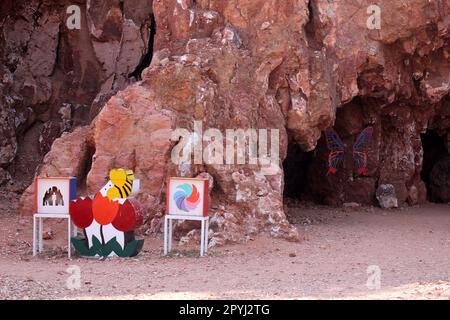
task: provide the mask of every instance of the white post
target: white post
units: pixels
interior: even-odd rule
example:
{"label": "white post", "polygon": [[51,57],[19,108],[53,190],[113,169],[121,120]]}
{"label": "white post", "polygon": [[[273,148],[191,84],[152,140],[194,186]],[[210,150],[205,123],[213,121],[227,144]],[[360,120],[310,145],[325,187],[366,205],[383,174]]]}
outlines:
{"label": "white post", "polygon": [[200,256],[203,256],[204,254],[204,233],[205,221],[203,218],[201,221],[201,243],[200,252]]}
{"label": "white post", "polygon": [[43,218],[39,218],[39,252],[42,252],[43,250]]}
{"label": "white post", "polygon": [[169,219],[169,232],[168,247],[168,251],[171,252],[172,250],[172,245],[173,229],[172,225],[173,223],[173,219]]}
{"label": "white post", "polygon": [[37,237],[36,228],[36,217],[34,213],[33,215],[33,256],[36,256],[37,252],[37,240],[36,235]]}
{"label": "white post", "polygon": [[72,235],[71,226],[71,219],[72,218],[68,217],[68,257],[71,258],[71,233]]}
{"label": "white post", "polygon": [[168,224],[167,214],[164,219],[164,255],[167,255],[168,251]]}
{"label": "white post", "polygon": [[208,244],[209,228],[209,217],[207,217],[205,222],[205,251],[206,253],[208,250]]}

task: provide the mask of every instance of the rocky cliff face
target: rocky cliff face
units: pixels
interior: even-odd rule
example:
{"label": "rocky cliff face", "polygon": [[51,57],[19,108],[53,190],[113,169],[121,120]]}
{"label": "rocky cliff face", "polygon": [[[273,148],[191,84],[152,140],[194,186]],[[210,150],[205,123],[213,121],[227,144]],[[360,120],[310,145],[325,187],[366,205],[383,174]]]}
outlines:
{"label": "rocky cliff face", "polygon": [[[69,31],[60,22],[66,3],[36,0],[35,12],[12,2],[2,10],[3,46],[2,121],[10,127],[3,126],[2,169],[14,177],[24,156],[40,145],[39,154],[43,155],[52,140],[64,131],[70,132],[56,140],[36,172],[41,175],[74,175],[93,192],[104,183],[105,173],[112,167],[131,167],[142,180],[141,200],[144,205],[150,232],[159,232],[163,213],[165,178],[170,175],[193,176],[206,172],[214,179],[211,208],[211,236],[214,244],[230,241],[243,241],[253,234],[263,231],[292,240],[299,238],[296,230],[289,225],[283,210],[283,196],[299,197],[333,205],[352,202],[374,205],[376,188],[382,184],[393,184],[400,205],[426,201],[427,187],[431,200],[448,201],[448,158],[450,123],[449,2],[436,0],[378,1],[381,17],[379,29],[373,27],[371,1],[287,0],[168,0],[136,1],[80,1],[85,21],[79,32]],[[171,141],[171,134],[176,127],[194,131],[194,121],[201,121],[202,129],[279,129],[280,168],[267,171],[258,164],[248,165],[207,163],[177,165],[171,160],[171,152],[181,141]],[[326,149],[321,132],[332,125],[349,147],[364,126],[374,127],[374,137],[369,147],[369,176],[361,177],[354,175],[352,159],[348,155],[335,177],[325,176]],[[130,74],[137,75],[151,59],[151,65],[142,72],[142,81],[127,85]],[[29,211],[30,187],[22,197],[21,212]],[[152,12],[156,22],[154,40],[149,26]],[[427,146],[437,144],[443,151],[437,154]],[[192,226],[184,224],[178,226],[179,232],[188,231]],[[41,161],[36,156],[28,169]]]}
{"label": "rocky cliff face", "polygon": [[[22,188],[23,182],[28,185],[44,155],[49,151],[53,141],[63,133],[81,125],[89,124],[109,98],[119,90],[124,88],[138,76],[136,70],[147,55],[151,33],[151,1],[94,1],[78,0],[54,1],[40,0],[26,1],[4,0],[0,5],[0,48],[0,66],[1,124],[0,183],[3,184],[12,179],[17,189]],[[80,10],[80,29],[69,30],[67,23],[73,13],[66,10],[72,5],[77,5]]]}

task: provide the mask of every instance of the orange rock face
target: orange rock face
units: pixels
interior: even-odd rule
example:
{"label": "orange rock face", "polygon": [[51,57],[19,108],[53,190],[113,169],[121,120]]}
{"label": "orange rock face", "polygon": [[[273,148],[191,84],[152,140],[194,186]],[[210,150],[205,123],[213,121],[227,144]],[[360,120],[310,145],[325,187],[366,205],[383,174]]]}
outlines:
{"label": "orange rock face", "polygon": [[[374,14],[369,8],[373,1],[358,1],[296,0],[261,0],[199,1],[154,0],[152,4],[156,22],[156,28],[151,65],[142,72],[142,80],[125,88],[107,102],[84,134],[78,133],[81,146],[71,149],[75,135],[63,137],[55,142],[46,159],[53,159],[51,165],[45,163],[38,173],[43,174],[66,167],[68,161],[81,181],[86,181],[87,188],[92,194],[105,183],[105,172],[114,167],[127,167],[134,170],[141,183],[140,201],[150,232],[161,232],[166,176],[194,176],[207,172],[214,181],[210,205],[212,244],[220,244],[229,241],[244,241],[256,233],[267,232],[276,237],[298,240],[298,231],[287,222],[283,207],[284,182],[295,176],[295,170],[283,175],[283,168],[267,173],[258,165],[192,163],[180,165],[171,161],[171,151],[180,141],[171,141],[172,130],[181,128],[194,132],[194,121],[201,121],[203,130],[214,128],[224,133],[227,129],[279,129],[279,163],[292,160],[288,153],[290,146],[298,146],[300,155],[312,151],[307,169],[296,182],[306,198],[333,205],[351,202],[376,204],[375,192],[379,184],[393,184],[400,205],[420,203],[426,199],[426,179],[422,176],[423,148],[421,136],[427,129],[436,131],[440,137],[447,137],[450,128],[449,109],[449,9],[447,1],[412,0],[406,6],[400,1],[378,1],[381,15],[380,29],[371,27],[368,19]],[[354,175],[351,157],[346,157],[343,165],[333,177],[326,177],[326,149],[321,131],[333,126],[347,145],[369,124],[375,129],[369,152],[368,177]],[[102,24],[94,21],[96,38],[101,38]],[[62,149],[69,150],[69,159],[58,156]],[[181,233],[188,231],[185,223],[175,228]],[[110,16],[119,26],[121,21]]]}

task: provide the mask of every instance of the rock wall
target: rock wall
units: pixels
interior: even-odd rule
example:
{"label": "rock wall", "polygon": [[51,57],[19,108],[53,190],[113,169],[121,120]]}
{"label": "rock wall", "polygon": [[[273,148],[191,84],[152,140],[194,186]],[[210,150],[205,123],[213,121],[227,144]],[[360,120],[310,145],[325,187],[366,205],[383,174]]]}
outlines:
{"label": "rock wall", "polygon": [[[130,76],[147,54],[151,32],[151,0],[120,1],[116,0],[101,1],[87,0],[3,0],[0,5],[0,98],[1,112],[0,119],[2,126],[0,130],[1,149],[0,158],[0,184],[10,183],[18,190],[28,185],[43,157],[49,150],[54,140],[64,132],[70,131],[77,126],[89,124],[107,100],[119,90],[124,88],[135,79]],[[67,22],[73,13],[66,9],[71,5],[77,5],[81,10],[81,29],[68,29]]]}
{"label": "rock wall", "polygon": [[[421,178],[423,150],[420,134],[431,128],[443,136],[448,134],[450,126],[449,113],[449,5],[447,1],[410,0],[407,5],[402,1],[377,1],[381,11],[381,29],[370,29],[367,25],[369,1],[289,0],[153,0],[153,8],[156,24],[152,64],[142,73],[142,81],[130,85],[109,100],[79,139],[86,145],[83,152],[71,152],[71,168],[86,168],[74,171],[81,180],[86,180],[88,190],[95,191],[102,185],[108,169],[119,166],[131,167],[142,180],[141,200],[145,208],[148,228],[152,232],[160,231],[163,212],[165,178],[169,175],[194,176],[207,171],[214,179],[211,208],[211,235],[213,245],[229,241],[244,241],[256,233],[265,231],[275,236],[293,240],[298,239],[297,231],[289,224],[283,211],[284,174],[281,167],[268,173],[258,165],[193,164],[177,165],[171,161],[171,151],[179,142],[170,140],[172,130],[183,127],[193,132],[194,120],[201,121],[204,130],[213,127],[224,133],[226,129],[279,129],[280,163],[286,158],[289,144],[296,144],[305,152],[313,152],[304,183],[311,198],[335,205],[353,201],[374,205],[376,188],[381,184],[393,184],[400,203],[415,204],[426,200],[426,188]],[[326,178],[324,164],[326,150],[320,132],[333,125],[348,146],[366,125],[372,125],[375,131],[369,154],[369,177],[354,177],[350,157],[336,176]],[[122,26],[122,35],[127,28],[109,2],[97,10],[108,10],[110,22],[98,21],[96,15],[89,30],[94,52],[118,53],[114,31],[108,44],[96,44],[110,24]],[[57,165],[53,163],[76,136],[76,131],[57,140],[38,173],[47,176]],[[105,75],[118,70],[110,63],[118,59],[104,56],[102,61]],[[22,208],[25,213],[29,197],[26,192],[22,198]],[[187,230],[185,225],[178,225],[177,230],[181,233]],[[92,69],[94,79],[99,69]],[[447,170],[441,164],[437,170]]]}

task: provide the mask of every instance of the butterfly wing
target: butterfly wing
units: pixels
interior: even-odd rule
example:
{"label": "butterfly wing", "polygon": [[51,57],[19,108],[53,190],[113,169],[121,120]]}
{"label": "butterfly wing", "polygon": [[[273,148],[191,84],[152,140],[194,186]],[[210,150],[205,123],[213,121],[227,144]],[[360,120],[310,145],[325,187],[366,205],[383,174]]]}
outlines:
{"label": "butterfly wing", "polygon": [[342,151],[332,151],[329,153],[328,160],[328,168],[327,175],[335,174],[337,172],[337,168],[339,164],[343,161],[344,157],[344,152]]}
{"label": "butterfly wing", "polygon": [[372,137],[373,133],[373,128],[371,127],[367,127],[361,132],[353,146],[353,151],[357,151],[361,152],[366,150],[366,147],[368,143]]}
{"label": "butterfly wing", "polygon": [[362,174],[367,175],[368,173],[367,167],[368,159],[366,148],[373,135],[373,127],[368,127],[361,132],[353,146],[353,157],[357,165],[358,169],[358,174]]}
{"label": "butterfly wing", "polygon": [[328,156],[328,170],[327,175],[336,173],[338,165],[343,161],[344,157],[344,149],[345,147],[338,135],[334,130],[329,129],[325,131],[325,135],[327,143],[328,148],[330,152]]}
{"label": "butterfly wing", "polygon": [[325,133],[328,149],[331,151],[341,151],[343,152],[345,147],[343,143],[338,135],[334,130],[330,129],[329,129],[325,131]]}

